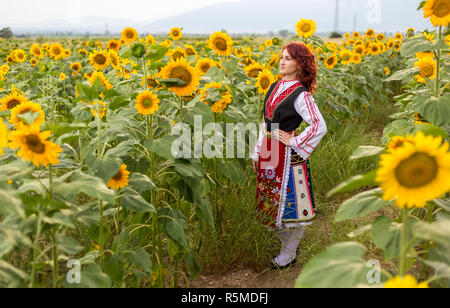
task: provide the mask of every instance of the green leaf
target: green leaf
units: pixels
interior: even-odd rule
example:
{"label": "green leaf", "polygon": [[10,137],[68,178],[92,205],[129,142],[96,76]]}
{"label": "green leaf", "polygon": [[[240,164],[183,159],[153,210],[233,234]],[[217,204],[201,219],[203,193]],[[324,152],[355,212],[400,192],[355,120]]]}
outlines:
{"label": "green leaf", "polygon": [[10,179],[12,180],[21,179],[27,176],[33,172],[35,168],[31,165],[27,163],[22,160],[16,160],[12,162],[1,166],[0,167],[0,180],[6,181]]}
{"label": "green leaf", "polygon": [[105,153],[104,157],[107,158],[119,158],[127,155],[129,151],[133,150],[133,145],[137,143],[137,141],[133,139],[129,140],[127,140],[120,143],[116,146],[114,148],[110,149]]}
{"label": "green leaf", "polygon": [[6,215],[13,214],[13,215],[21,218],[25,218],[25,212],[20,198],[17,191],[10,188],[6,182],[0,182],[0,197],[1,203],[0,210],[0,214]]}
{"label": "green leaf", "polygon": [[111,254],[106,257],[104,261],[104,268],[106,273],[114,283],[119,284],[121,283],[124,276],[124,265],[120,259],[116,254]]}
{"label": "green leaf", "polygon": [[38,112],[29,111],[29,112],[21,114],[17,114],[17,117],[21,120],[28,125],[32,124],[40,115],[40,113]]}
{"label": "green leaf", "polygon": [[165,55],[169,49],[170,48],[158,45],[153,45],[149,47],[149,51],[146,57],[146,60],[150,60],[151,62],[155,62],[160,60],[164,58]]}
{"label": "green leaf", "polygon": [[139,213],[155,212],[156,211],[153,205],[146,201],[140,194],[130,187],[126,187],[123,191],[121,197],[121,203],[123,207]]}
{"label": "green leaf", "polygon": [[55,235],[56,246],[57,245],[59,249],[70,255],[75,255],[85,249],[83,246],[79,244],[79,242],[72,238],[68,236],[59,233]]}
{"label": "green leaf", "polygon": [[78,170],[73,173],[73,178],[72,182],[68,183],[62,182],[55,182],[53,185],[53,192],[63,195],[76,196],[81,193],[85,193],[86,195],[100,199],[105,201],[113,205],[115,201],[115,192],[107,187],[103,180],[97,177],[91,175],[85,174]]}
{"label": "green leaf", "polygon": [[237,160],[221,160],[219,164],[219,169],[222,174],[229,179],[235,184],[241,186],[243,186],[245,182],[246,178],[245,173],[242,167]]}
{"label": "green leaf", "polygon": [[65,287],[72,288],[111,288],[111,280],[107,275],[103,273],[99,265],[95,264],[90,264],[85,270],[81,272],[81,284],[70,284],[66,282],[64,284]]}
{"label": "green leaf", "polygon": [[377,155],[383,151],[384,149],[384,147],[372,146],[360,146],[351,154],[350,159],[354,160],[357,159],[364,157],[372,156]]}
{"label": "green leaf", "polygon": [[448,48],[444,40],[437,40],[433,42],[426,39],[425,36],[414,37],[409,39],[402,44],[401,48],[400,53],[403,57],[408,58],[414,55],[419,52],[432,51],[440,49],[446,49]]}
{"label": "green leaf", "polygon": [[191,159],[193,160],[178,159],[177,161],[176,159],[174,166],[175,166],[175,170],[183,176],[185,177],[196,178],[201,178],[204,176],[204,172],[202,168],[201,163],[197,160]]}
{"label": "green leaf", "polygon": [[351,198],[345,201],[339,208],[335,218],[335,222],[339,222],[341,221],[358,217],[363,217],[386,206],[391,202],[385,201],[381,198],[382,192],[380,188],[371,190],[363,192],[358,194]]}
{"label": "green leaf", "polygon": [[149,255],[143,248],[140,248],[133,252],[129,254],[128,253],[128,257],[129,261],[140,269],[149,273],[152,273],[153,265],[151,259]]}
{"label": "green leaf", "polygon": [[111,224],[107,223],[103,225],[103,243],[101,243],[100,238],[100,227],[99,225],[95,225],[90,227],[87,232],[89,237],[96,243],[99,245],[104,245],[108,242],[111,235],[111,230],[110,225]]}
{"label": "green leaf", "polygon": [[17,287],[22,281],[26,281],[28,279],[28,275],[26,273],[7,262],[1,259],[0,260],[0,285],[5,285],[11,287]]}
{"label": "green leaf", "polygon": [[414,68],[409,68],[402,70],[398,71],[394,73],[388,78],[383,81],[385,82],[402,80],[405,81],[407,81],[413,78],[413,76],[419,73],[419,68],[417,67],[412,67]]}
{"label": "green leaf", "polygon": [[136,172],[133,172],[131,176],[129,181],[130,185],[131,186],[138,192],[142,194],[142,193],[146,191],[153,190],[156,186],[153,182],[147,175]]}
{"label": "green leaf", "polygon": [[376,170],[373,170],[368,173],[364,175],[356,175],[345,181],[340,184],[327,193],[327,198],[329,198],[335,194],[338,193],[346,192],[361,188],[361,187],[373,185],[375,184]]}
{"label": "green leaf", "polygon": [[442,126],[446,124],[450,124],[450,95],[444,95],[439,98],[431,97],[425,101],[415,101],[409,104],[410,108],[419,113],[427,120],[438,126]]}
{"label": "green leaf", "polygon": [[89,167],[94,173],[98,177],[104,180],[106,184],[111,178],[117,174],[120,169],[122,162],[119,158],[102,158],[102,159],[95,157],[94,161],[86,160]]}
{"label": "green leaf", "polygon": [[416,223],[413,230],[413,234],[418,237],[426,240],[430,240],[446,246],[450,246],[450,217],[445,214],[439,213],[436,218],[436,221],[432,223],[420,222]]}
{"label": "green leaf", "polygon": [[360,244],[355,242],[344,242],[330,246],[323,252],[313,257],[307,265],[303,269],[295,284],[295,288],[350,288],[362,284],[367,283],[367,274],[369,270],[366,266],[366,263],[362,257],[366,250],[366,248]]}
{"label": "green leaf", "polygon": [[419,123],[421,124],[416,124],[414,129],[412,133],[414,135],[418,133],[418,132],[422,132],[425,135],[430,135],[434,137],[441,137],[444,139],[448,139],[449,137],[446,131],[442,128],[434,125],[430,123],[425,123],[427,124]]}
{"label": "green leaf", "polygon": [[184,255],[184,259],[188,270],[192,278],[198,275],[201,271],[201,267],[194,253],[190,250]]}
{"label": "green leaf", "polygon": [[32,244],[31,240],[22,232],[15,228],[0,224],[0,237],[1,241],[0,246],[0,258],[9,253],[12,248],[16,247],[31,248]]}
{"label": "green leaf", "polygon": [[164,230],[167,235],[178,245],[186,249],[188,248],[188,240],[187,236],[183,227],[183,223],[178,219],[174,219],[164,224]]}
{"label": "green leaf", "polygon": [[80,97],[81,97],[87,100],[90,102],[100,98],[99,93],[95,88],[94,86],[91,87],[86,85],[79,82],[77,84],[77,88],[80,95]]}
{"label": "green leaf", "polygon": [[435,203],[440,207],[448,212],[450,212],[450,199],[442,200],[444,199],[437,199],[433,200],[434,202]]}
{"label": "green leaf", "polygon": [[[177,139],[177,137],[169,135],[167,135],[157,140],[147,140],[144,142],[144,146],[148,148],[151,151],[163,158],[171,160],[175,158],[172,155],[172,146],[173,142]],[[175,151],[173,155],[176,155]]]}

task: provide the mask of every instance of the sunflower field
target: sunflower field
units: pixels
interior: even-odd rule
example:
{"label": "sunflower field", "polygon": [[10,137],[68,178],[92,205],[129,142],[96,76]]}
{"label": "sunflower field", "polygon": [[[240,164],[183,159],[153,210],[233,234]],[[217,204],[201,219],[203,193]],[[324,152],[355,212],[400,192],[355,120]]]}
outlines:
{"label": "sunflower field", "polygon": [[[361,218],[388,208],[391,216],[380,215],[348,236],[356,241],[344,241],[325,247],[305,264],[295,285],[299,287],[367,286],[366,247],[358,239],[370,233],[370,243],[380,250],[388,267],[381,269],[379,285],[387,287],[424,287],[450,284],[450,156],[449,33],[450,5],[449,0],[426,0],[419,7],[432,25],[432,31],[417,31],[411,28],[390,38],[369,28],[364,33],[347,33],[342,41],[327,41],[315,35],[316,25],[313,20],[300,19],[295,28],[298,36],[290,38],[232,37],[223,30],[204,38],[184,37],[182,28],[174,27],[166,37],[141,36],[131,27],[125,28],[118,38],[78,39],[0,39],[0,287],[187,287],[194,278],[214,264],[226,266],[238,262],[259,268],[267,259],[271,245],[263,227],[253,223],[255,180],[249,156],[234,158],[223,155],[223,147],[211,146],[224,133],[226,124],[235,123],[256,126],[261,122],[264,98],[271,84],[280,79],[278,63],[282,46],[290,41],[301,41],[315,54],[318,67],[318,88],[315,99],[327,122],[331,143],[347,123],[361,124],[361,119],[371,117],[374,110],[395,110],[379,133],[379,146],[359,144],[351,155],[332,163],[345,165],[347,160],[364,163],[364,173],[350,176],[325,176],[327,169],[315,168],[332,189],[318,196],[319,204],[344,193],[346,197],[335,214],[335,223]],[[233,147],[253,153],[257,131],[243,141],[232,134]],[[183,144],[194,144],[194,158],[181,157],[175,130],[183,132]],[[201,130],[210,132],[206,142],[197,142],[199,116]],[[207,147],[221,153],[211,157],[200,152]]]}

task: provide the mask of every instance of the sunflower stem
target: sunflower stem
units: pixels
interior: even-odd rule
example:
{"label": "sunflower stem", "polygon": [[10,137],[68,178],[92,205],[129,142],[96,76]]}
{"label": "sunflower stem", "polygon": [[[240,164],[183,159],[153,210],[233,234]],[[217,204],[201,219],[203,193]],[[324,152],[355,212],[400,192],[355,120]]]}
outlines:
{"label": "sunflower stem", "polygon": [[407,240],[408,220],[408,216],[409,212],[407,208],[408,207],[404,207],[401,214],[402,218],[402,228],[401,249],[401,253],[399,267],[399,276],[404,277],[406,271],[407,251]]}
{"label": "sunflower stem", "polygon": [[34,287],[35,283],[37,257],[37,253],[39,242],[40,237],[42,229],[42,215],[41,210],[39,205],[38,210],[38,217],[36,235],[33,247],[33,259],[31,275],[31,279],[29,287],[32,288]]}
{"label": "sunflower stem", "polygon": [[[439,97],[440,95],[439,91],[440,87],[440,65],[441,49],[438,49],[437,54],[437,60],[436,75],[435,94],[436,97]],[[440,24],[438,32],[438,40],[440,40],[442,36],[442,27]]]}
{"label": "sunflower stem", "polygon": [[53,264],[53,288],[57,288],[58,278],[58,249],[56,244],[55,235],[55,230],[52,230],[51,237],[52,246]]}
{"label": "sunflower stem", "polygon": [[[100,225],[100,231],[99,229],[100,237],[99,241],[100,253],[100,265],[103,270],[103,264],[104,246],[103,248],[104,243],[103,236],[104,238],[103,229],[103,201],[99,199],[99,203]],[[100,104],[97,104],[97,116],[96,114],[97,122],[98,137],[97,150],[97,156],[100,160],[102,157],[102,131],[100,113]]]}

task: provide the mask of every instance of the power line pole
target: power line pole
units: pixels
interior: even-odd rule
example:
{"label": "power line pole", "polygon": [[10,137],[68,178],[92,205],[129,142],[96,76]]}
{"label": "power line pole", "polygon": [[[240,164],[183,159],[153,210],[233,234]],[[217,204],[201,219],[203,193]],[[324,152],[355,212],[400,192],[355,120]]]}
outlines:
{"label": "power line pole", "polygon": [[335,15],[334,31],[337,33],[338,32],[339,24],[339,0],[336,0]]}

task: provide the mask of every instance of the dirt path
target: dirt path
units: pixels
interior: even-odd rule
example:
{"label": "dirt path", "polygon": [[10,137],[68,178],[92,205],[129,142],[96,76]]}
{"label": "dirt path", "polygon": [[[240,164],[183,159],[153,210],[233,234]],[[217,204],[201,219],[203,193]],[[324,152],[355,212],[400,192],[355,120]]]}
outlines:
{"label": "dirt path", "polygon": [[190,287],[193,288],[292,288],[295,284],[295,282],[301,270],[301,265],[298,264],[287,269],[281,270],[267,269],[259,273],[251,269],[241,268],[235,268],[224,274],[208,275],[200,275],[192,281]]}

